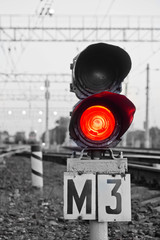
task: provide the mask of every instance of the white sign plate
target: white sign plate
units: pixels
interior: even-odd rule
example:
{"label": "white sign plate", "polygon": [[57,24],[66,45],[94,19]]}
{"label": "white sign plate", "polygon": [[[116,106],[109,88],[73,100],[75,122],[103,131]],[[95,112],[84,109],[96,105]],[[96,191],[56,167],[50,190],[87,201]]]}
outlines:
{"label": "white sign plate", "polygon": [[76,219],[80,216],[82,219],[91,220],[95,220],[96,218],[96,191],[95,193],[96,185],[96,180],[95,174],[85,174],[79,175],[75,173],[67,172],[65,172],[64,175],[64,218],[67,219]]}
{"label": "white sign plate", "polygon": [[105,175],[101,174],[103,175],[98,175],[98,220],[99,222],[120,221],[131,221],[131,200],[130,181],[130,174],[125,174],[123,178],[121,175],[114,175],[116,176],[109,175]]}

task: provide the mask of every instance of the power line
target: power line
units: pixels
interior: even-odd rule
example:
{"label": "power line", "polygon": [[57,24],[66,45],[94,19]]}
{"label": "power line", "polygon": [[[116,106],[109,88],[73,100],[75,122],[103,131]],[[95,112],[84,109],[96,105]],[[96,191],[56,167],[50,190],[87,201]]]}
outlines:
{"label": "power line", "polygon": [[[157,27],[157,22],[160,23],[160,17],[155,17],[156,21],[152,25],[152,17],[146,18],[151,22],[146,26],[144,23],[144,18],[142,15],[141,17],[137,16],[137,18],[132,16],[108,16],[108,13],[116,0],[113,0],[107,10],[107,13],[103,17],[101,16],[55,16],[51,19],[48,17],[40,18],[40,23],[36,24],[31,22],[35,19],[35,16],[26,16],[25,15],[26,21],[24,26],[20,26],[16,24],[12,20],[13,16],[8,16],[10,19],[8,25],[3,26],[1,23],[0,34],[0,40],[5,42],[10,42],[14,41],[19,42],[29,42],[33,41],[38,42],[94,42],[101,41],[124,42],[160,42],[160,29],[159,24]],[[20,16],[14,16],[13,20],[16,19],[16,22],[21,22]],[[3,15],[0,17],[3,23]],[[101,26],[103,25],[104,20],[105,22],[105,26]],[[94,21],[92,25],[91,27],[91,21]],[[134,20],[138,19],[138,21]]]}
{"label": "power line", "polygon": [[[148,62],[152,57],[158,53],[159,53],[160,49],[160,46],[157,50],[152,53],[140,63],[136,66],[135,67],[133,71],[135,74],[132,76],[134,77],[139,74],[142,72],[139,73],[136,73],[137,69],[138,69],[143,65],[147,63],[145,62]],[[144,71],[145,70],[141,71],[144,72]]]}
{"label": "power line", "polygon": [[108,18],[108,15],[111,9],[112,8],[115,1],[116,0],[111,0],[111,1],[104,16],[101,23],[100,22],[100,26],[102,26],[104,22],[104,21],[106,18],[107,16]]}

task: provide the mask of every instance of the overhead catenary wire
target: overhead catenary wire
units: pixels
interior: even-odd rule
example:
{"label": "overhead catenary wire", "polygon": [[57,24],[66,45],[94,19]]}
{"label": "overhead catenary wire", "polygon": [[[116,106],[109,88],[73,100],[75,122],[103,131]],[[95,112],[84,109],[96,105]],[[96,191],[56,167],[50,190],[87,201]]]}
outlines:
{"label": "overhead catenary wire", "polygon": [[136,66],[135,67],[132,71],[134,73],[135,73],[132,77],[134,77],[142,72],[143,71],[136,73],[137,70],[138,69],[142,66],[146,65],[147,61],[148,63],[149,61],[152,57],[160,52],[160,46],[157,50],[152,53],[140,63]]}
{"label": "overhead catenary wire", "polygon": [[99,26],[99,27],[103,25],[104,22],[106,17],[108,17],[109,13],[111,10],[116,0],[111,0],[111,1],[104,16],[103,17],[101,22]]}

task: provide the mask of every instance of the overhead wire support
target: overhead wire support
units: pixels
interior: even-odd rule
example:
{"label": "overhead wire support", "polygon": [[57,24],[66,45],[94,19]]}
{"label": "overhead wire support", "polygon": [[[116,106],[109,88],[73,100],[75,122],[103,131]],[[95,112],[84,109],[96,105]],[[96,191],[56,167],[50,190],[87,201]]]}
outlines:
{"label": "overhead wire support", "polygon": [[[78,16],[56,16],[52,15],[52,17],[48,15],[44,16],[38,16],[43,18],[43,20],[35,24],[34,19],[38,17],[35,15],[28,15],[24,16],[18,15],[0,15],[0,41],[33,42],[37,41],[42,42],[84,42],[107,41],[118,42],[122,41],[129,42],[160,42],[160,16],[119,16]],[[101,26],[98,25],[102,22]],[[3,20],[4,17],[6,21]]]}
{"label": "overhead wire support", "polygon": [[70,82],[71,74],[65,73],[31,73],[4,73],[0,72],[1,82],[24,82],[29,83],[38,82],[36,83],[44,82],[45,79],[48,78],[50,82],[59,83],[68,83]]}

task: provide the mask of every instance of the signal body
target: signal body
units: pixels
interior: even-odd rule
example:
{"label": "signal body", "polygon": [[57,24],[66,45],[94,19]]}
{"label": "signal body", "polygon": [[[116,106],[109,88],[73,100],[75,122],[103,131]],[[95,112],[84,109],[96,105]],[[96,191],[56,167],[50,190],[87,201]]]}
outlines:
{"label": "signal body", "polygon": [[99,43],[97,44],[93,44],[89,46],[77,56],[73,60],[73,64],[71,65],[72,73],[72,84],[71,91],[75,92],[78,98],[82,99],[93,94],[103,91],[108,91],[120,93],[121,89],[121,84],[122,82],[129,72],[131,68],[131,60],[127,52],[120,48],[116,46],[103,43]]}
{"label": "signal body", "polygon": [[71,138],[77,143],[77,145],[83,148],[104,148],[113,147],[117,145],[121,139],[122,135],[126,132],[132,122],[135,110],[135,107],[131,101],[123,95],[120,95],[121,87],[122,82],[130,70],[131,66],[131,60],[127,52],[120,48],[119,47],[103,43],[97,43],[89,46],[83,51],[73,60],[72,68],[72,78],[71,91],[74,91],[77,97],[82,100],[78,103],[77,103],[72,112],[69,130]]}

